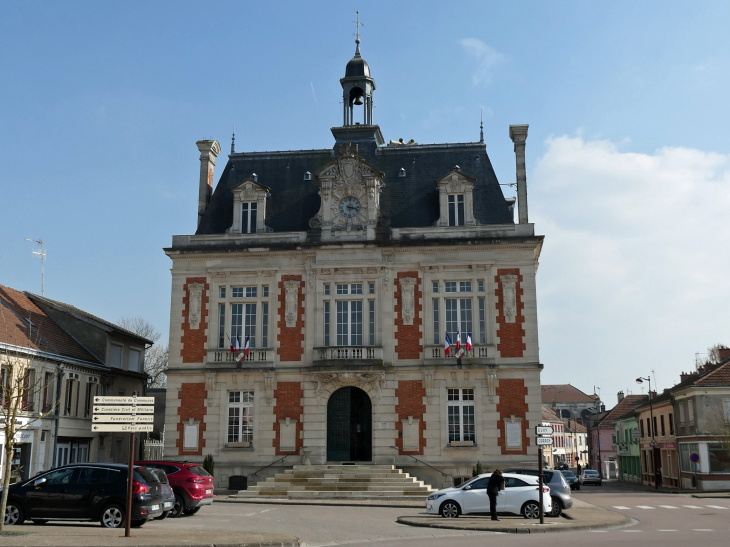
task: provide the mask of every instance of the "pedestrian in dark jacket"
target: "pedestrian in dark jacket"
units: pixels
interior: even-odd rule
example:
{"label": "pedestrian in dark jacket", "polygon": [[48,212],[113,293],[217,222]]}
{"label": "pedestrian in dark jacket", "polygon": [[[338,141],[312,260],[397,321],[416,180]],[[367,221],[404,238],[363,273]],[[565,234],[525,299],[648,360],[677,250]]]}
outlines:
{"label": "pedestrian in dark jacket", "polygon": [[500,469],[496,469],[491,475],[487,485],[487,492],[490,502],[491,521],[497,521],[501,520],[497,516],[497,498],[500,491],[505,489],[505,480]]}

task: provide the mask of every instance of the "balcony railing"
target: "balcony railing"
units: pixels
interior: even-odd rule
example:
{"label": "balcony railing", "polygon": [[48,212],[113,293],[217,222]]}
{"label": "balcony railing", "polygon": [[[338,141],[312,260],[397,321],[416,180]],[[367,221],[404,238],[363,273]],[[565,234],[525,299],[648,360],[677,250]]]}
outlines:
{"label": "balcony railing", "polygon": [[221,363],[252,362],[265,362],[274,360],[272,350],[264,349],[251,349],[248,355],[241,358],[244,350],[239,350],[238,356],[232,353],[228,350],[220,349],[209,351],[208,362]]}
{"label": "balcony railing", "polygon": [[361,346],[336,346],[332,347],[325,347],[315,348],[315,359],[320,360],[348,360],[383,359],[383,352],[381,347]]}
{"label": "balcony railing", "polygon": [[[443,346],[432,346],[427,349],[427,358],[436,359],[456,359],[456,349],[455,345],[452,345],[449,355],[445,355]],[[464,354],[462,358],[488,358],[488,350],[487,346],[473,346],[471,351],[467,351],[464,347]]]}

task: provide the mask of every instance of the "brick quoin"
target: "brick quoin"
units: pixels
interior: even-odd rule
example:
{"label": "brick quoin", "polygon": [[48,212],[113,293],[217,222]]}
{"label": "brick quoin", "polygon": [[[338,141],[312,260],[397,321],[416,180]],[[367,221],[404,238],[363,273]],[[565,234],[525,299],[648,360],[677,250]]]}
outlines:
{"label": "brick quoin", "polygon": [[[278,285],[279,289],[279,313],[278,317],[279,337],[279,345],[278,352],[280,361],[301,361],[304,351],[303,345],[304,337],[304,320],[302,311],[304,307],[303,283],[301,275],[283,275]],[[286,305],[285,301],[286,297],[286,290],[284,286],[284,281],[292,280],[299,281],[300,285],[298,293],[296,323],[294,327],[287,327],[285,313]]]}
{"label": "brick quoin", "polygon": [[[426,394],[421,380],[400,380],[394,394],[398,398],[398,403],[395,408],[397,416],[396,424],[395,428],[398,433],[396,440],[396,446],[401,454],[422,455],[426,444],[426,439],[424,433],[426,429],[426,424],[424,420],[424,415],[426,408],[423,399]],[[419,425],[419,449],[416,451],[403,451],[403,440],[402,436],[403,426],[402,419],[408,419],[409,416],[420,420]]]}
{"label": "brick quoin", "polygon": [[[422,297],[421,280],[417,271],[410,271],[406,272],[399,272],[396,277],[395,284],[396,291],[395,318],[395,325],[396,329],[395,336],[396,342],[395,351],[399,359],[420,359],[422,351],[422,335],[421,331],[422,319],[422,306],[421,301]],[[414,289],[414,317],[412,325],[404,325],[402,315],[402,288],[399,282],[400,278],[412,277],[417,279],[417,283]]]}
{"label": "brick quoin", "polygon": [[[502,454],[526,454],[528,443],[527,431],[528,425],[526,414],[528,407],[525,398],[528,392],[523,379],[499,379],[499,385],[496,389],[496,393],[499,398],[499,402],[496,409],[499,415],[498,426],[500,433],[498,441]],[[522,418],[522,449],[506,449],[505,425],[504,418],[508,419],[513,415],[517,418]]]}
{"label": "brick quoin", "polygon": [[300,402],[304,395],[300,382],[277,382],[277,388],[274,392],[274,397],[276,400],[274,411],[275,416],[273,445],[277,455],[289,454],[290,452],[280,450],[280,425],[279,421],[288,418],[297,420],[296,427],[296,432],[295,449],[298,450],[303,446],[303,440],[300,435],[303,430],[303,407]]}
{"label": "brick quoin", "polygon": [[[184,363],[197,363],[204,362],[207,357],[206,345],[207,343],[207,329],[208,325],[207,320],[208,316],[209,286],[205,277],[193,277],[186,278],[186,282],[183,287],[183,303],[184,305],[181,342],[182,346],[180,353]],[[193,283],[199,283],[204,284],[204,289],[201,301],[201,319],[199,328],[195,330],[191,329],[189,322],[189,299],[188,286]]]}
{"label": "brick quoin", "polygon": [[[523,353],[526,349],[526,344],[522,341],[525,334],[524,326],[525,318],[522,312],[524,308],[524,304],[522,300],[523,290],[521,286],[523,278],[519,273],[519,268],[513,268],[509,269],[498,269],[495,279],[496,284],[495,295],[497,299],[496,307],[498,311],[497,322],[498,326],[497,335],[500,341],[496,346],[502,358],[517,357],[522,357]],[[514,323],[507,323],[504,315],[503,300],[503,290],[500,278],[503,275],[517,275],[518,280],[516,284],[516,315]]]}
{"label": "brick quoin", "polygon": [[[179,421],[177,425],[178,437],[176,444],[179,455],[202,455],[202,451],[205,446],[205,442],[203,435],[207,425],[204,422],[204,418],[207,412],[205,405],[205,401],[207,394],[204,383],[182,383],[178,396],[181,404],[178,410]],[[184,423],[191,418],[199,422],[199,429],[198,450],[183,450],[184,432]]]}

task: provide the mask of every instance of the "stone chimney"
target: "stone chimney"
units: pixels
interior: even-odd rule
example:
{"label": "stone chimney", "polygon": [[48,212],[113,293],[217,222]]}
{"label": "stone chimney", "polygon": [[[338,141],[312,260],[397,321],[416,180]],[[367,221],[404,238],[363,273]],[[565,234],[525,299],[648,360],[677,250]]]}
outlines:
{"label": "stone chimney", "polygon": [[196,144],[200,152],[199,196],[198,207],[198,217],[197,224],[199,225],[202,215],[210,202],[210,198],[212,193],[215,161],[221,150],[220,145],[217,140],[199,140]]}
{"label": "stone chimney", "polygon": [[617,393],[618,402],[620,403],[624,398],[624,393],[622,390]]}
{"label": "stone chimney", "polygon": [[525,155],[525,143],[528,133],[528,123],[521,125],[509,125],[509,135],[514,144],[514,149],[516,157],[516,176],[518,204],[518,224],[524,224],[528,223],[528,212],[527,201],[526,178]]}
{"label": "stone chimney", "polygon": [[718,348],[718,354],[719,362],[721,362],[729,358],[730,358],[730,348],[724,347],[724,346]]}
{"label": "stone chimney", "polygon": [[691,373],[687,373],[683,371],[680,375],[680,382],[684,382],[686,380],[692,375]]}

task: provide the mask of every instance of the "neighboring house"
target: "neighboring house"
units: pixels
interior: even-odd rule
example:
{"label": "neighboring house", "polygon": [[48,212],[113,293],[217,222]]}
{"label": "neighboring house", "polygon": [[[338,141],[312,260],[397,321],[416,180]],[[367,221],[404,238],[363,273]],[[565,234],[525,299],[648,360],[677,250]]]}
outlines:
{"label": "neighboring house", "polygon": [[642,479],[643,484],[655,486],[658,477],[660,486],[673,487],[679,487],[679,470],[675,430],[673,397],[669,390],[665,390],[659,397],[652,391],[651,398],[635,409],[636,416],[640,432],[640,440]]}
{"label": "neighboring house", "polygon": [[[231,153],[214,191],[213,169],[221,147],[216,140],[199,140],[200,172],[195,234],[174,236],[166,253],[171,260],[171,308],[165,457],[201,461],[208,453],[216,459],[216,486],[227,487],[229,476],[248,475],[265,466],[258,480],[306,459],[316,464],[346,462],[396,463],[434,485],[453,483],[408,456],[415,456],[454,478],[469,475],[477,459],[486,467],[536,464],[535,426],[541,423],[536,274],[543,239],[528,221],[525,167],[526,124],[508,128],[516,152],[518,209],[515,223],[514,198],[504,197],[483,142],[420,145],[408,140],[386,142],[372,117],[375,82],[358,46],[340,81],[343,95],[342,125],[331,129],[335,141],[327,149]],[[229,350],[231,343],[250,348],[236,357]],[[465,351],[468,336],[474,348]]]}
{"label": "neighboring house", "polygon": [[542,405],[542,425],[553,427],[553,435],[552,433],[553,443],[551,446],[544,447],[543,452],[543,459],[547,467],[553,468],[560,463],[565,460],[565,452],[564,421],[558,417],[554,411],[545,405]]}
{"label": "neighboring house", "polygon": [[588,450],[587,427],[574,420],[570,419],[566,422],[564,431],[566,443],[566,458],[571,468],[576,467],[579,465],[581,469],[588,465]]}
{"label": "neighboring house", "polygon": [[561,418],[568,419],[577,420],[586,425],[590,416],[601,410],[601,403],[600,399],[596,394],[590,395],[586,394],[577,388],[569,384],[541,385],[541,396],[542,404],[548,406]]}
{"label": "neighboring house", "polygon": [[640,441],[641,437],[636,411],[632,409],[614,420],[615,433],[617,445],[618,467],[618,476],[619,480],[634,483],[641,483]]}
{"label": "neighboring house", "polygon": [[[100,434],[92,432],[92,404],[94,395],[130,395],[133,390],[143,394],[146,378],[144,372],[130,371],[130,350],[139,350],[132,367],[142,370],[145,348],[151,342],[73,307],[31,294],[0,286],[0,360],[11,358],[29,359],[30,365],[28,384],[37,386],[28,396],[18,422],[26,427],[17,433],[14,463],[18,471],[16,476],[25,478],[56,465],[81,461],[124,461],[128,453],[127,434]],[[5,445],[5,438],[0,436],[0,444]],[[43,419],[36,419],[45,412]]]}
{"label": "neighboring house", "polygon": [[[723,348],[720,354],[721,364],[700,367],[695,374],[683,376],[683,381],[670,390],[674,406],[676,441],[679,446],[679,454],[681,474],[681,487],[686,488],[696,488],[700,490],[730,489],[730,453],[720,442],[723,437],[728,441],[727,430],[722,434],[722,423],[730,424],[730,350]],[[699,455],[699,461],[695,464],[689,459],[693,453]]]}

